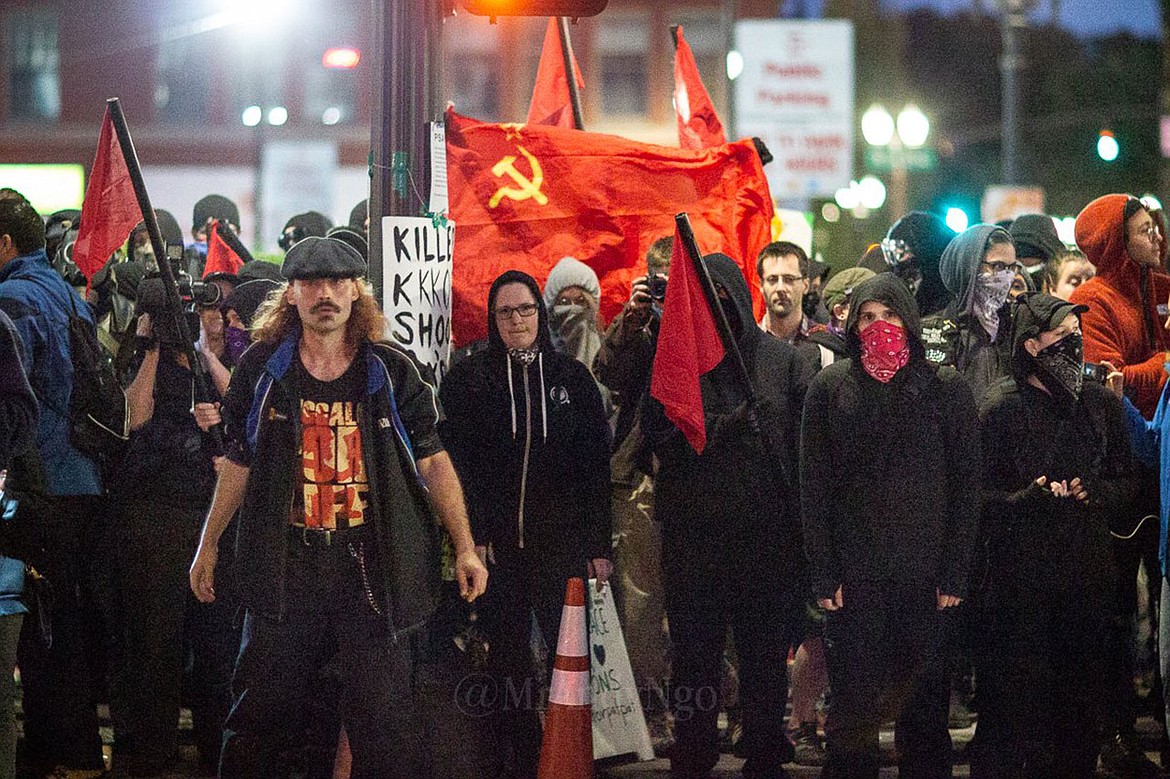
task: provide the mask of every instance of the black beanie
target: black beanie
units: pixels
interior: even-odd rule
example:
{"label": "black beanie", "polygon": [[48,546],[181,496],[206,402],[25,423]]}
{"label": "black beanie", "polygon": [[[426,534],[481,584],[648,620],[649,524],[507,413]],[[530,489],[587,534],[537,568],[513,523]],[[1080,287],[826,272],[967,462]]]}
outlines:
{"label": "black beanie", "polygon": [[1045,214],[1024,214],[1015,219],[1008,230],[1015,243],[1017,258],[1038,258],[1044,261],[1050,260],[1065,248],[1057,233],[1053,219]]}
{"label": "black beanie", "polygon": [[202,230],[209,219],[217,219],[239,227],[240,222],[238,206],[229,199],[219,194],[212,194],[204,197],[195,204],[193,212],[193,231]]}
{"label": "black beanie", "polygon": [[363,200],[354,206],[350,213],[349,217],[348,226],[364,234],[366,230],[366,222],[369,215],[368,200]]}
{"label": "black beanie", "polygon": [[321,213],[314,211],[308,211],[303,213],[295,215],[288,220],[282,229],[282,233],[292,227],[297,227],[302,233],[297,240],[309,237],[325,237],[333,223]]}

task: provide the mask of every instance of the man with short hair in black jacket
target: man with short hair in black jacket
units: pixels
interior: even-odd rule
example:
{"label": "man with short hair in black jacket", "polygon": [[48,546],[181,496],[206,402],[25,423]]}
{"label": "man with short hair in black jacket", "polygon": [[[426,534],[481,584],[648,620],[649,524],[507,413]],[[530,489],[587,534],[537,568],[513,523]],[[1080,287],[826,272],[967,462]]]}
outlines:
{"label": "man with short hair in black jacket", "polygon": [[[938,372],[925,361],[917,306],[904,284],[891,274],[880,274],[854,289],[846,330],[851,358],[830,365],[815,376],[805,402],[801,446],[801,491],[805,541],[817,601],[827,610],[826,649],[832,694],[827,724],[828,751],[824,777],[878,777],[878,728],[887,716],[898,715],[900,769],[906,777],[950,777],[946,667],[935,659],[942,612],[965,597],[978,516],[979,440],[975,405],[969,387],[953,372]],[[902,709],[912,690],[917,704]]]}

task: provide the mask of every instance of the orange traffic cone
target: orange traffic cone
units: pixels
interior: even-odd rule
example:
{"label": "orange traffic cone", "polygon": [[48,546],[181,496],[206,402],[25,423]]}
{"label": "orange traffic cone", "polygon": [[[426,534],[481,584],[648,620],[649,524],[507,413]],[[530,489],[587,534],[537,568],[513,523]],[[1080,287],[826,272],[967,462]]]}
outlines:
{"label": "orange traffic cone", "polygon": [[585,582],[580,578],[570,578],[567,586],[549,694],[538,773],[538,779],[592,779],[593,767],[590,663],[585,616]]}

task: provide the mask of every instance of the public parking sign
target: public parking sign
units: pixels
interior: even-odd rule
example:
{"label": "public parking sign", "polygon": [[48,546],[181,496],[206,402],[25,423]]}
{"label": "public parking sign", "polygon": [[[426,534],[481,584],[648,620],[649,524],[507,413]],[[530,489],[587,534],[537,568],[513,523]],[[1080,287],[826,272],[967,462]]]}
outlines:
{"label": "public parking sign", "polygon": [[772,195],[781,200],[832,196],[839,188],[848,186],[853,174],[854,80],[854,32],[849,20],[743,20],[736,24],[735,44],[745,66],[734,84],[737,135],[760,137],[776,159],[765,168]]}

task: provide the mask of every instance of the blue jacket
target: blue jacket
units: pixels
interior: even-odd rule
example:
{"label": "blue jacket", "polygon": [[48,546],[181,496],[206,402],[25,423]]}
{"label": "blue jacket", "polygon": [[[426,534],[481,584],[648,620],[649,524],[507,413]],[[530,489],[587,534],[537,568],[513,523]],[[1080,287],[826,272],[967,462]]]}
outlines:
{"label": "blue jacket", "polygon": [[1167,574],[1167,541],[1170,518],[1170,407],[1170,382],[1163,389],[1152,421],[1147,421],[1128,398],[1123,399],[1132,447],[1138,460],[1150,468],[1158,468],[1160,472],[1160,526],[1159,559],[1163,575]]}
{"label": "blue jacket", "polygon": [[46,471],[49,493],[53,495],[93,495],[100,493],[100,482],[96,465],[71,445],[69,412],[73,372],[67,323],[75,305],[79,316],[92,323],[93,319],[89,308],[51,267],[43,248],[13,259],[0,270],[0,307],[13,321],[24,347],[23,362],[30,382],[40,404],[40,418],[37,433],[37,445]]}

